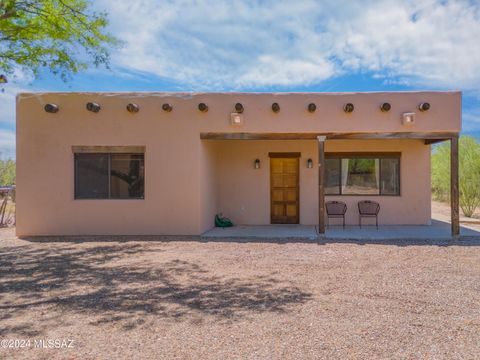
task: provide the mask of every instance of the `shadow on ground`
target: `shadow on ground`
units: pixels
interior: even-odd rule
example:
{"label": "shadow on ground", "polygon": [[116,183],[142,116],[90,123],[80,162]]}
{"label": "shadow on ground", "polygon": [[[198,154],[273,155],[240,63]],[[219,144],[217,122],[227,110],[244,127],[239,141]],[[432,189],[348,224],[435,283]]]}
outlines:
{"label": "shadow on ground", "polygon": [[[180,320],[206,316],[215,321],[230,321],[253,313],[270,312],[286,312],[310,299],[312,295],[289,283],[280,281],[271,276],[260,276],[244,278],[223,277],[205,269],[198,264],[181,260],[151,263],[131,260],[148,252],[149,258],[164,251],[151,244],[118,243],[110,245],[82,247],[72,244],[63,244],[56,247],[22,246],[0,248],[0,323],[7,322],[6,326],[0,326],[0,336],[15,334],[29,336],[41,335],[47,319],[53,324],[59,316],[66,318],[68,314],[83,315],[91,325],[120,320],[127,331],[145,322],[151,316]],[[27,312],[38,317],[31,320],[28,326],[20,324],[8,325],[17,315],[24,319]]]}

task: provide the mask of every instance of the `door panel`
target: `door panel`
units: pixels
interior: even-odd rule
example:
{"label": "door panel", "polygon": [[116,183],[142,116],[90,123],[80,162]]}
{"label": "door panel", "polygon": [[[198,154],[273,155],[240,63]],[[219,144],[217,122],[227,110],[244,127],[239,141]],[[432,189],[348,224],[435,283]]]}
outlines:
{"label": "door panel", "polygon": [[299,224],[299,157],[270,157],[271,181],[271,224]]}

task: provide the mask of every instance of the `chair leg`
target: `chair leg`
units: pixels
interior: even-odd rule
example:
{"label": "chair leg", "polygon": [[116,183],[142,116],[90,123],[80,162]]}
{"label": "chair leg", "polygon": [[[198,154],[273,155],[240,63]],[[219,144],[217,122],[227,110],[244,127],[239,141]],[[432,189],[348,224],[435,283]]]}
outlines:
{"label": "chair leg", "polygon": [[343,215],[343,229],[345,229],[345,215]]}
{"label": "chair leg", "polygon": [[378,214],[376,217],[376,227],[378,231]]}
{"label": "chair leg", "polygon": [[359,226],[361,229],[361,217],[359,214]]}

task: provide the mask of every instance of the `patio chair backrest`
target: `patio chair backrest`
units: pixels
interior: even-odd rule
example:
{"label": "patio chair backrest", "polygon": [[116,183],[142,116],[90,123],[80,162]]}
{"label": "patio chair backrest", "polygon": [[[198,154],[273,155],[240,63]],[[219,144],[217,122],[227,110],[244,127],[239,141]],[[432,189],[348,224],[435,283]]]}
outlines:
{"label": "patio chair backrest", "polygon": [[325,203],[327,215],[343,215],[345,214],[347,210],[347,206],[345,203],[336,201],[330,201]]}
{"label": "patio chair backrest", "polygon": [[380,207],[379,203],[372,201],[367,200],[365,201],[359,201],[358,204],[359,213],[363,215],[377,215],[380,209]]}

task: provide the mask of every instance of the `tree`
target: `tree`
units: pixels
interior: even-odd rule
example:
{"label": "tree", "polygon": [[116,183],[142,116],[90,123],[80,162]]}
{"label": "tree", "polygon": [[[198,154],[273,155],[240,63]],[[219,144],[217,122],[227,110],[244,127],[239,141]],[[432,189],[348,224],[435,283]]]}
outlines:
{"label": "tree", "polygon": [[14,185],[15,183],[16,178],[15,161],[11,159],[7,160],[0,160],[0,186],[7,186]]}
{"label": "tree", "polygon": [[18,67],[31,71],[36,76],[41,69],[46,69],[66,80],[73,74],[86,68],[92,63],[96,66],[109,64],[109,48],[119,44],[118,40],[105,32],[107,21],[106,14],[91,11],[89,0],[0,0],[0,73],[10,74]]}
{"label": "tree", "polygon": [[[467,136],[461,136],[459,143],[459,169],[460,173],[459,178],[460,206],[465,216],[470,217],[475,213],[475,211],[480,204],[480,145],[474,138]],[[435,148],[432,157],[432,191],[435,198],[439,200],[448,200],[450,196],[450,150],[449,143],[445,143]]]}

